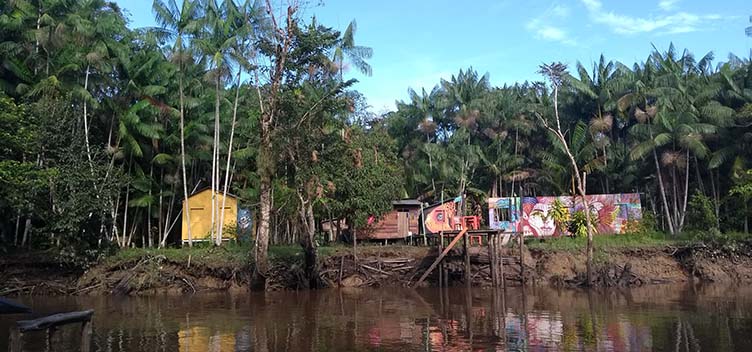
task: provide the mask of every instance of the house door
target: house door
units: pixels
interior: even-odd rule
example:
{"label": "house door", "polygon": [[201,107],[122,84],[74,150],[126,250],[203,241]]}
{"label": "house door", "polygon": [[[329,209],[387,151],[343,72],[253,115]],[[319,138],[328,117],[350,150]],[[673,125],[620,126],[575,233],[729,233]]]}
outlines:
{"label": "house door", "polygon": [[405,211],[400,211],[398,212],[397,223],[397,229],[398,235],[402,237],[406,237],[408,235],[409,227],[409,212]]}

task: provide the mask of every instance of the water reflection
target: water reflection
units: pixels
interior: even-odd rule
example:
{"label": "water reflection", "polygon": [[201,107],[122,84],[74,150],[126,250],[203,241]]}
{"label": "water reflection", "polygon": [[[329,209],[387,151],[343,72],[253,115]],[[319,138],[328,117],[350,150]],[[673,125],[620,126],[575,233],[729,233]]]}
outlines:
{"label": "water reflection", "polygon": [[[667,286],[622,291],[594,292],[541,288],[511,289],[507,291],[457,288],[431,289],[353,289],[238,295],[205,295],[139,298],[123,297],[37,297],[20,299],[41,315],[60,311],[91,308],[95,309],[93,346],[96,351],[474,351],[524,350],[529,351],[572,350],[610,351],[699,351],[752,350],[752,292],[750,288],[710,286],[694,290]],[[46,346],[44,335],[24,335],[24,344],[28,350],[54,350],[65,351],[78,349],[78,329],[63,328],[51,346]],[[27,318],[20,316],[3,316],[0,320],[0,350],[7,350],[7,335],[12,319]]]}

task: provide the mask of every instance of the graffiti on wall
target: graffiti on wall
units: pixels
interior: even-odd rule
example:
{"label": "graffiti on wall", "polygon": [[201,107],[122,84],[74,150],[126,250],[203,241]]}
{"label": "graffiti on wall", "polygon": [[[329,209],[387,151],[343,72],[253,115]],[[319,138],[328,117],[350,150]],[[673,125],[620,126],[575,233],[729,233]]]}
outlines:
{"label": "graffiti on wall", "polygon": [[427,209],[425,216],[425,220],[424,224],[428,233],[437,233],[441,231],[450,231],[454,230],[453,226],[456,209],[457,201],[448,201],[446,202]]}
{"label": "graffiti on wall", "polygon": [[[507,232],[522,232],[529,236],[542,237],[558,236],[564,234],[566,229],[558,229],[549,214],[556,199],[567,207],[571,213],[582,211],[584,207],[580,197],[562,196],[558,197],[488,198],[490,224],[491,229],[498,229]],[[628,194],[613,194],[591,195],[587,196],[592,214],[597,214],[595,221],[597,234],[616,234],[625,233],[630,222],[642,219],[639,194],[630,193]]]}
{"label": "graffiti on wall", "polygon": [[237,216],[237,232],[238,238],[243,240],[250,239],[252,230],[252,214],[250,210],[246,208],[239,208]]}

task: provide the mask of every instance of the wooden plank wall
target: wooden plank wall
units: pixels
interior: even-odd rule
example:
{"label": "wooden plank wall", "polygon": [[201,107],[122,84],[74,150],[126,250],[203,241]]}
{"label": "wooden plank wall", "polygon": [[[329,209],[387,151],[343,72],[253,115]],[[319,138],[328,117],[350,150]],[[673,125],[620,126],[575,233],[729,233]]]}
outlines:
{"label": "wooden plank wall", "polygon": [[[397,233],[397,227],[398,211],[394,210],[384,215],[384,217],[373,226],[373,228],[367,236],[368,239],[399,239],[405,237]],[[420,209],[414,209],[409,211],[409,216],[408,221],[409,225],[409,229],[413,234],[414,236],[419,234],[419,223]]]}

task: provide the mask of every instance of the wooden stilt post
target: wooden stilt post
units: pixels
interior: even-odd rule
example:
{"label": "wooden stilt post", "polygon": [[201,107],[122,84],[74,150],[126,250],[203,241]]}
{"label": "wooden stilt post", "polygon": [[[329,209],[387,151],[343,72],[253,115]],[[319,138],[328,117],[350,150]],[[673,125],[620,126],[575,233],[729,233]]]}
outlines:
{"label": "wooden stilt post", "polygon": [[461,230],[452,240],[449,244],[441,253],[415,284],[417,286],[421,284],[426,278],[438,265],[444,258],[448,253],[459,241],[462,238],[466,235],[466,230]]}
{"label": "wooden stilt post", "polygon": [[519,236],[519,257],[520,273],[520,277],[521,283],[523,286],[525,281],[524,278],[524,270],[523,249],[523,241],[524,233],[520,232],[518,238]]}
{"label": "wooden stilt post", "polygon": [[504,290],[506,289],[505,280],[504,264],[503,247],[503,239],[499,237],[498,242],[499,240],[498,245],[497,249],[498,249],[499,264],[500,277],[501,285]]}
{"label": "wooden stilt post", "polygon": [[92,322],[89,320],[82,322],[81,341],[81,352],[90,352],[91,350],[92,327]]}
{"label": "wooden stilt post", "polygon": [[22,338],[23,334],[15,327],[11,327],[10,331],[9,342],[9,351],[12,352],[21,352],[22,350]]}
{"label": "wooden stilt post", "polygon": [[469,235],[466,231],[464,237],[465,260],[465,280],[467,287],[471,286],[471,271],[470,264],[469,241]]}
{"label": "wooden stilt post", "polygon": [[487,242],[488,246],[489,260],[490,265],[491,281],[493,287],[498,287],[497,266],[496,252],[495,249],[496,237],[493,233],[489,233],[489,238]]}
{"label": "wooden stilt post", "polygon": [[[446,284],[443,279],[444,273],[443,275],[444,270],[444,266],[442,261],[439,265],[439,278],[438,283],[439,281],[439,287],[443,287]],[[443,233],[443,229],[440,233],[440,238],[438,246],[438,249],[439,253],[443,252],[444,238]]]}
{"label": "wooden stilt post", "polygon": [[49,350],[52,350],[53,348],[53,339],[56,331],[56,327],[54,326],[52,326],[48,328],[46,332],[47,338],[47,342],[46,340],[47,345],[46,345]]}

